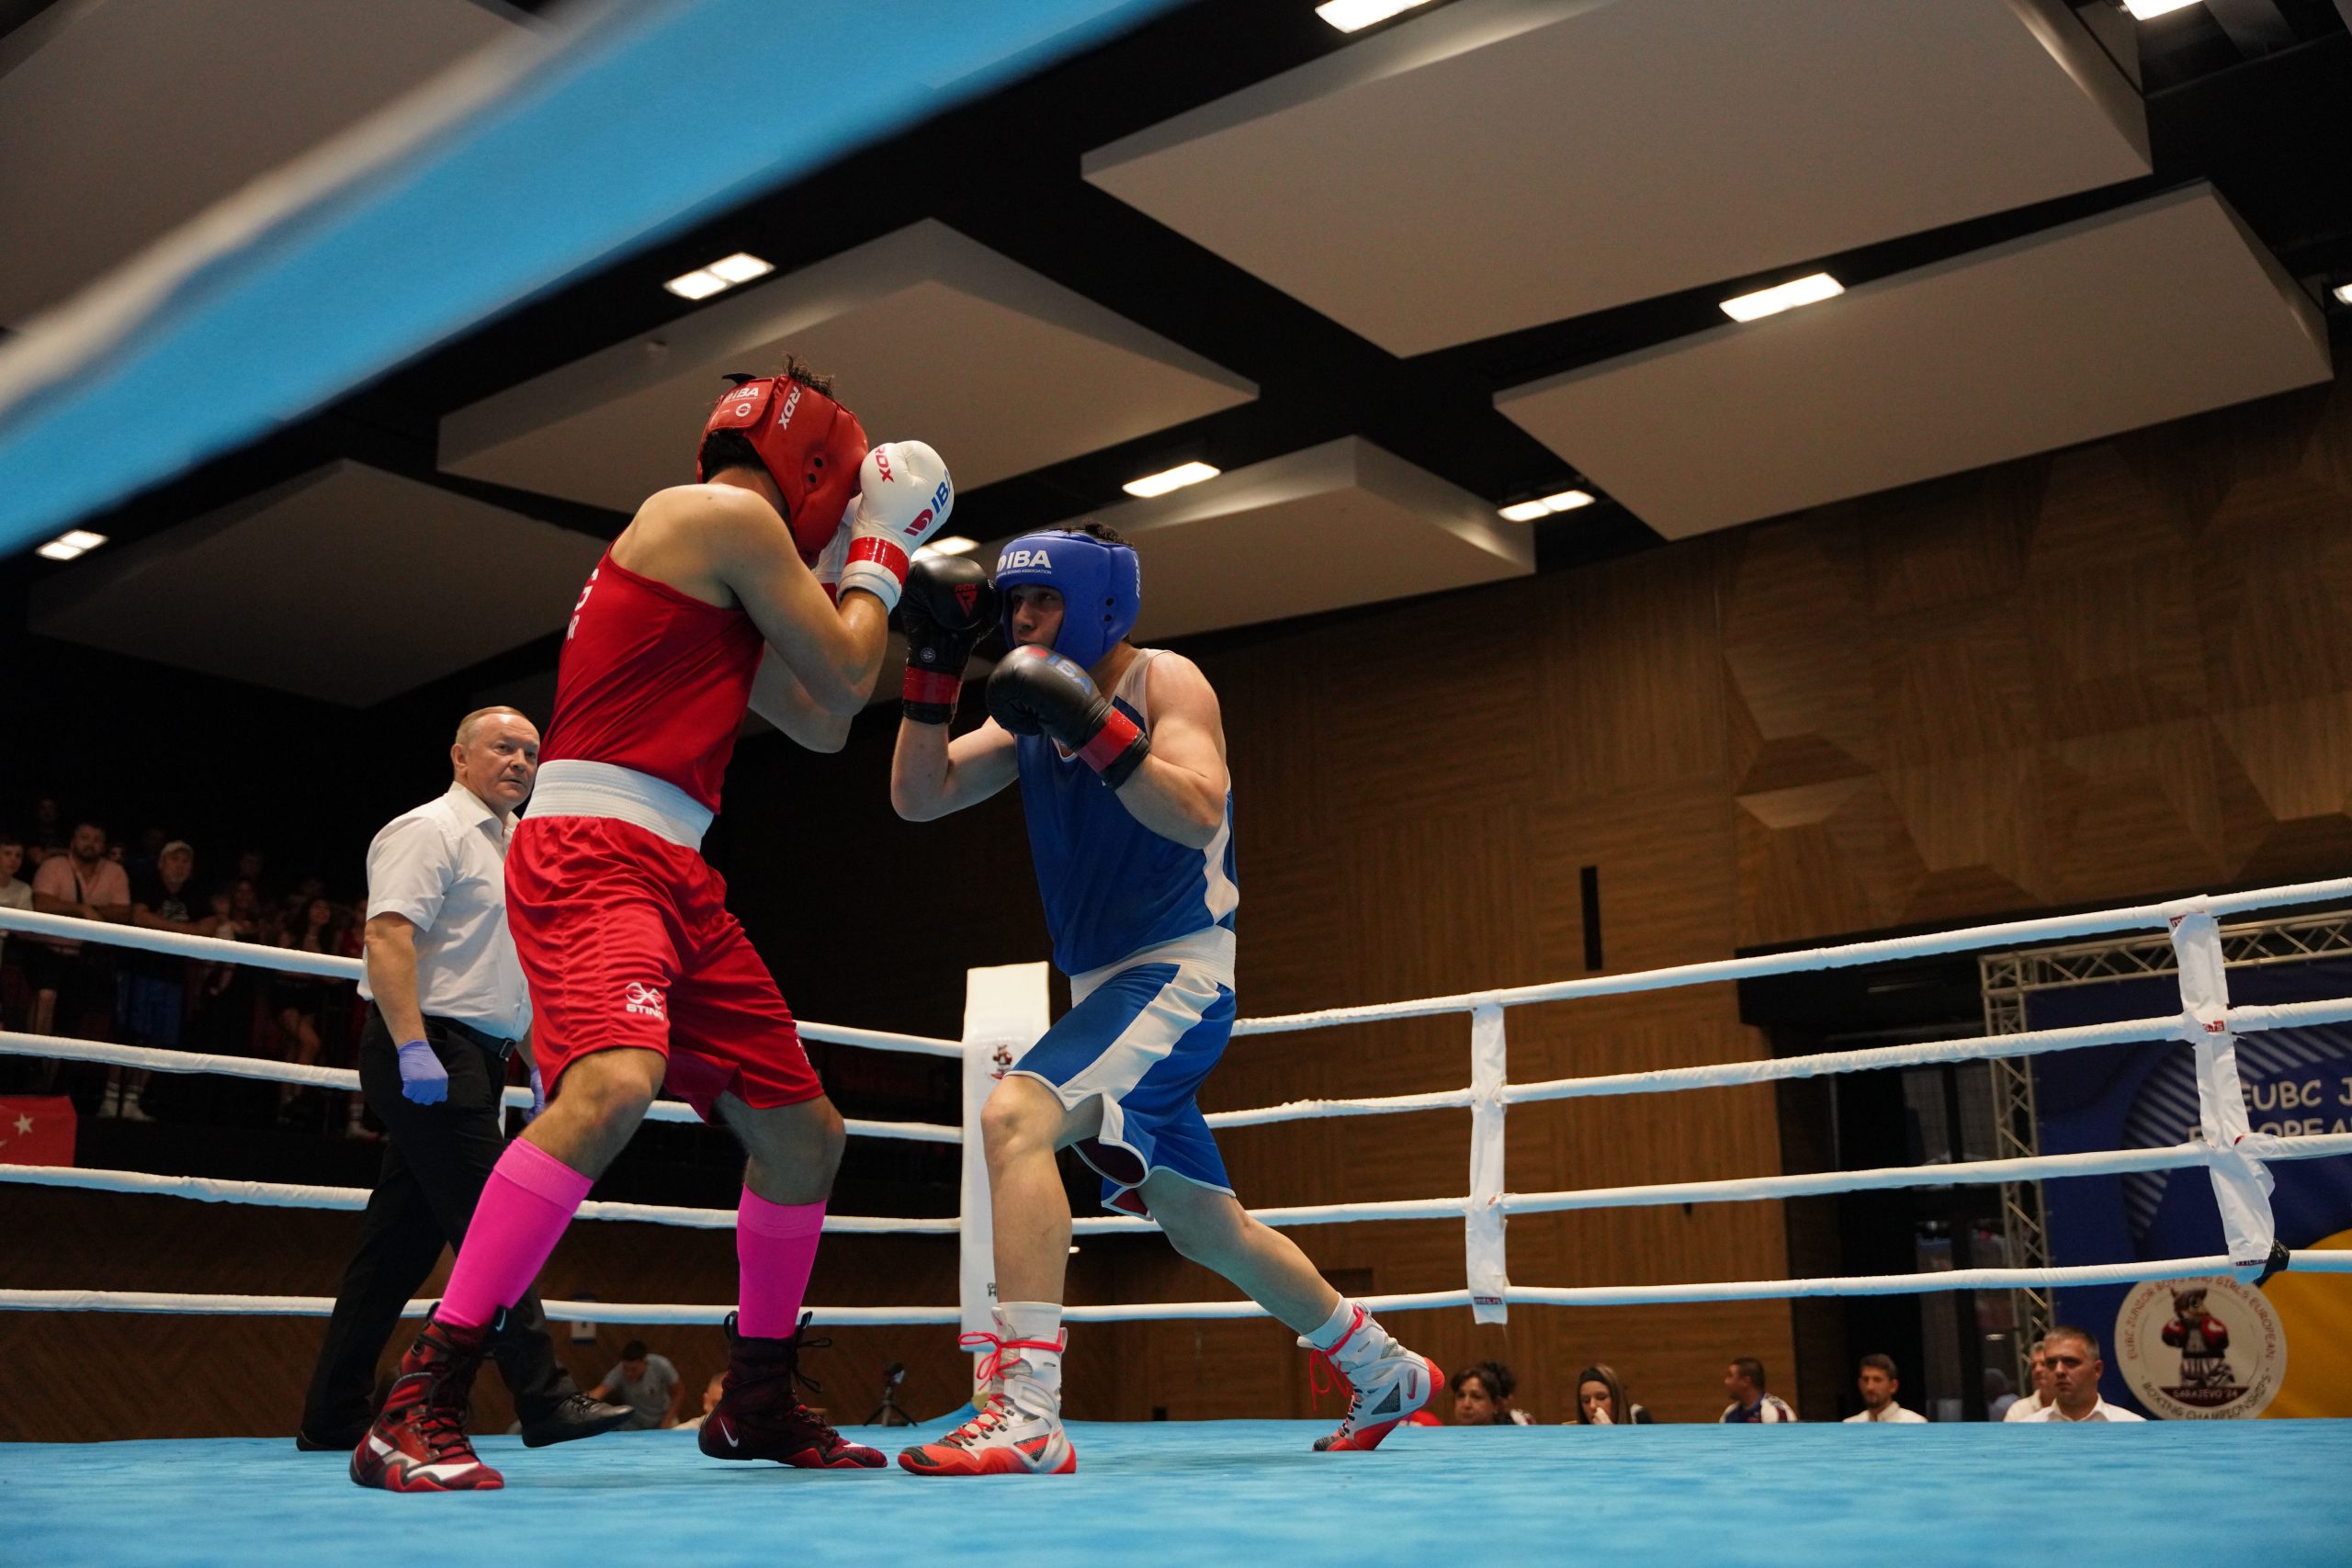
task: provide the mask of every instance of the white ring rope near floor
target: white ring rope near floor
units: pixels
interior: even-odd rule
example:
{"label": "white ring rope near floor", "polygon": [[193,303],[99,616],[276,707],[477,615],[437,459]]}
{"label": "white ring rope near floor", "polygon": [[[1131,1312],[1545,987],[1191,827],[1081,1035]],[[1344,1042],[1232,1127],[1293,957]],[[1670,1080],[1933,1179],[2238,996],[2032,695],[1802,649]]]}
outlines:
{"label": "white ring rope near floor", "polygon": [[[2229,1007],[2216,915],[2352,898],[2352,878],[1552,984],[1242,1021],[1234,1032],[1254,1034],[1459,1012],[1471,1014],[1472,1085],[1465,1089],[1367,1099],[1311,1100],[1210,1115],[1211,1126],[1238,1127],[1323,1117],[1467,1109],[1474,1114],[1468,1196],[1254,1210],[1273,1225],[1443,1219],[1464,1222],[1468,1289],[1373,1298],[1381,1311],[1470,1306],[1481,1321],[1500,1321],[1509,1304],[1616,1305],[2116,1283],[2220,1272],[2250,1279],[2271,1266],[2318,1273],[2352,1273],[2352,1251],[2275,1252],[2266,1162],[2352,1156],[2352,1134],[2277,1138],[2250,1131],[2233,1052],[2238,1033],[2352,1021],[2352,998],[2266,1007]],[[1565,1099],[1667,1092],[2166,1039],[2189,1044],[2197,1057],[2200,1125],[2175,1146],[1936,1165],[1524,1193],[1503,1190],[1504,1123],[1508,1105]],[[1511,1284],[1505,1269],[1504,1221],[1509,1214],[1690,1202],[1772,1200],[1873,1189],[2007,1182],[2204,1166],[2214,1182],[2228,1250],[2210,1256],[2044,1269],[1981,1269],[1903,1275],[1628,1286],[1536,1287]],[[2181,1012],[2075,1028],[1513,1084],[1507,1082],[1507,1008],[1841,967],[2153,927],[2168,930],[2178,959]],[[963,1057],[964,1127],[871,1123],[869,1134],[962,1141],[966,1174],[961,1221],[853,1220],[843,1230],[958,1232],[965,1285],[959,1307],[815,1308],[823,1323],[987,1323],[991,1235],[976,1119],[997,1074],[1045,1027],[1044,965],[975,971],[963,1043],[802,1025],[809,1038]],[[354,1190],[0,1166],[0,1179],[282,1206],[356,1207],[365,1198]],[[322,1298],[189,1295],[155,1292],[0,1291],[0,1309],[325,1314]],[[1261,1316],[1254,1303],[1225,1300],[1073,1307],[1072,1322]],[[548,1303],[551,1315],[642,1324],[718,1322],[726,1306]],[[141,1052],[139,1065],[345,1084],[355,1076],[232,1059]],[[127,944],[248,963],[276,964],[281,950],[125,931]],[[591,1217],[725,1229],[728,1212],[592,1203]],[[0,1050],[112,1061],[131,1048],[0,1034]],[[0,927],[93,938],[87,923],[0,911]],[[1084,1235],[1151,1228],[1146,1220],[1091,1216],[1075,1224]],[[349,974],[354,962],[305,957],[304,972]]]}

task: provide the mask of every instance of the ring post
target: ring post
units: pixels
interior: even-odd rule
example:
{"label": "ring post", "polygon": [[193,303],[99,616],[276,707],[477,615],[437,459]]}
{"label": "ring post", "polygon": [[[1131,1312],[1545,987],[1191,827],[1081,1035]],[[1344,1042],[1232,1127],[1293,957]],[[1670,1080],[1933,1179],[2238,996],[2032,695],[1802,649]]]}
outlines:
{"label": "ring post", "polygon": [[1008,1068],[1044,1033],[1049,1023],[1048,964],[1035,963],[968,969],[964,1030],[959,1256],[959,1299],[963,1334],[994,1332],[995,1279],[989,1190],[980,1118],[988,1096]]}
{"label": "ring post", "polygon": [[1504,1008],[1491,1001],[1479,1004],[1473,1012],[1472,1049],[1473,1089],[1469,1195],[1465,1213],[1465,1247],[1468,1286],[1475,1321],[1484,1324],[1507,1322],[1509,1288],[1505,1249],[1506,1216],[1500,1201],[1505,1187],[1505,1137],[1507,1050]]}
{"label": "ring post", "polygon": [[2209,1169],[2224,1230],[2226,1250],[2240,1278],[2250,1282],[2268,1266],[2275,1237],[2274,1218],[2268,1198],[2276,1180],[2265,1165],[2248,1151],[2249,1122],[2235,1054],[2236,1037],[2229,1023],[2225,960],[2214,915],[2199,908],[2174,914],[2169,929],[2183,1001],[2182,1038],[2194,1048],[2201,1135],[2208,1147]]}

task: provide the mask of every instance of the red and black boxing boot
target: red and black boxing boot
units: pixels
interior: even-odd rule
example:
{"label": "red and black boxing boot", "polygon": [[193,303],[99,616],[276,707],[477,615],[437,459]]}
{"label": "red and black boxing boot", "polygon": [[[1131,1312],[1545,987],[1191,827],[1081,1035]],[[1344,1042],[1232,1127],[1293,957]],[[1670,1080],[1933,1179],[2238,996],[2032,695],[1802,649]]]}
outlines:
{"label": "red and black boxing boot", "polygon": [[359,1485],[400,1493],[442,1492],[502,1489],[503,1475],[479,1460],[467,1435],[471,1384],[494,1338],[496,1325],[468,1327],[429,1321],[402,1359],[384,1407],[355,1451],[350,1463],[351,1479]]}
{"label": "red and black boxing boot", "polygon": [[784,1338],[752,1337],[739,1334],[737,1314],[729,1314],[724,1325],[729,1346],[729,1361],[721,1398],[697,1431],[702,1453],[720,1460],[768,1460],[802,1469],[881,1469],[887,1461],[881,1451],[847,1441],[807,1408],[794,1390],[796,1381],[816,1393],[820,1386],[798,1370],[800,1351],[829,1347],[831,1340],[808,1338],[808,1314],[804,1314],[797,1333]]}

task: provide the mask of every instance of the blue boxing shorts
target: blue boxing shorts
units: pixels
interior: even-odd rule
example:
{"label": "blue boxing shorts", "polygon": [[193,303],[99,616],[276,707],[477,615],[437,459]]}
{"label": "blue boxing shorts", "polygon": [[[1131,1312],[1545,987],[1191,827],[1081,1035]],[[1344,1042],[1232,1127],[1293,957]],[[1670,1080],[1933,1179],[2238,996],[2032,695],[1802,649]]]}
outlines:
{"label": "blue boxing shorts", "polygon": [[1073,1006],[1010,1070],[1010,1076],[1031,1077],[1053,1089],[1068,1111],[1100,1098],[1102,1122],[1098,1135],[1077,1144],[1080,1156],[1103,1179],[1102,1206],[1127,1214],[1147,1213],[1137,1189],[1151,1171],[1165,1169],[1193,1183],[1232,1193],[1224,1162],[1195,1100],[1198,1088],[1225,1050],[1236,1014],[1231,931],[1212,929],[1132,954],[1114,964],[1072,977]]}

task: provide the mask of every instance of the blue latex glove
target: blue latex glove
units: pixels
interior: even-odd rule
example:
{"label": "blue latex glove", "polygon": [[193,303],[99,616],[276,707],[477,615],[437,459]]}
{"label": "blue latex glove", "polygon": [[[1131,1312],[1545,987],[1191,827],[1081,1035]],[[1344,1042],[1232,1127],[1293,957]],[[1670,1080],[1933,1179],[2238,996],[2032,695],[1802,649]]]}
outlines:
{"label": "blue latex glove", "polygon": [[528,1067],[528,1079],[533,1100],[532,1106],[526,1118],[526,1124],[544,1112],[547,1104],[543,1079],[540,1071],[535,1065]]}
{"label": "blue latex glove", "polygon": [[446,1067],[441,1064],[429,1043],[420,1039],[403,1043],[397,1047],[397,1057],[404,1098],[417,1104],[437,1104],[446,1101],[448,1092],[448,1080]]}

